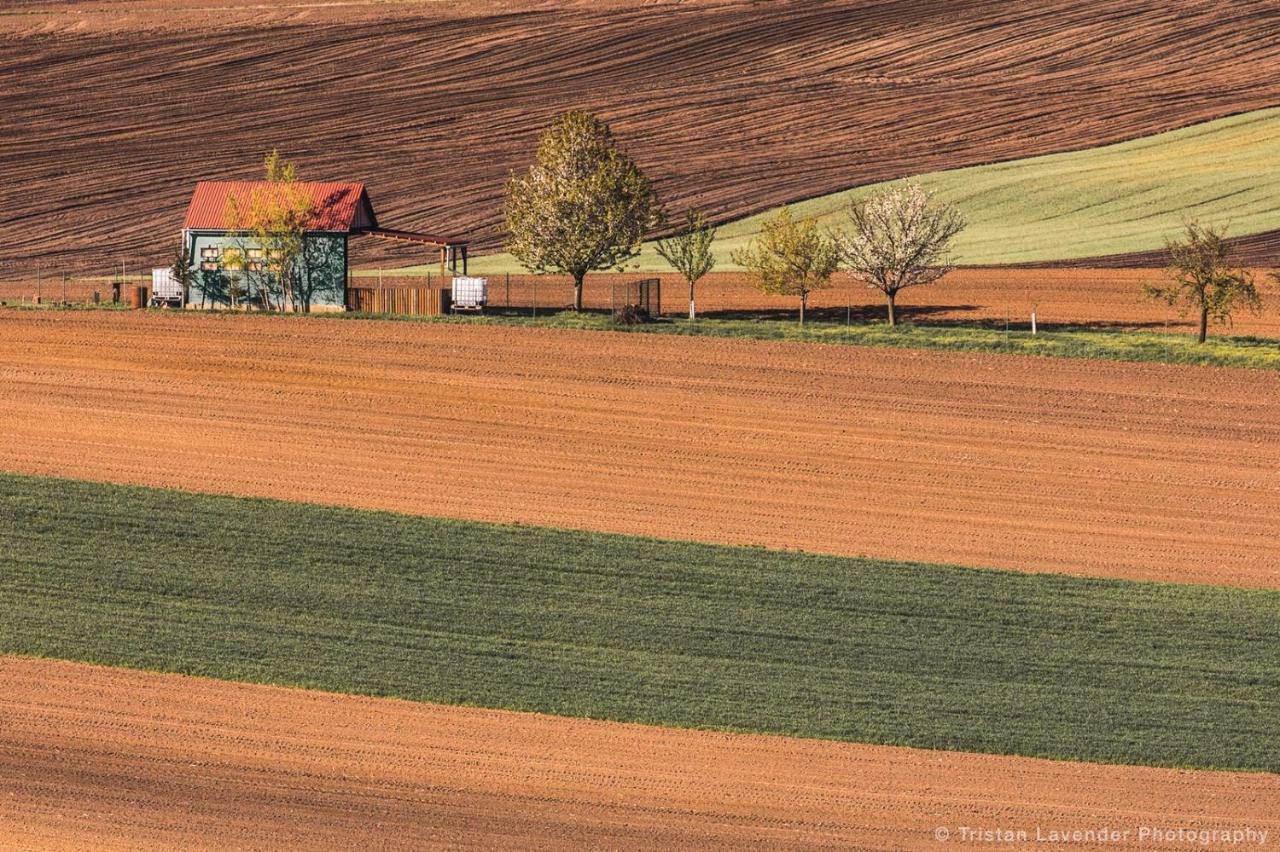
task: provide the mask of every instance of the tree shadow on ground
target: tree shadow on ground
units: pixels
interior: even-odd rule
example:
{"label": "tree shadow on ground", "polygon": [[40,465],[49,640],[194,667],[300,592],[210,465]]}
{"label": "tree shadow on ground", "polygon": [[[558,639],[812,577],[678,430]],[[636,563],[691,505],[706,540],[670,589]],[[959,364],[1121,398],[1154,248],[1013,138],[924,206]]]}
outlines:
{"label": "tree shadow on ground", "polygon": [[[857,305],[849,307],[811,307],[806,312],[806,321],[830,323],[835,322],[843,323],[847,321],[854,324],[883,323],[887,321],[887,307],[883,305]],[[775,321],[784,320],[798,321],[800,310],[796,308],[734,309],[699,311],[698,316],[706,319]],[[979,310],[978,306],[970,305],[917,306],[909,309],[898,308],[899,321],[910,321],[923,320],[935,315],[953,312]],[[940,325],[942,320],[931,323]]]}
{"label": "tree shadow on ground", "polygon": [[[975,328],[999,331],[1006,330],[1006,320],[1001,317],[963,315],[984,310],[984,306],[969,304],[947,304],[926,306],[898,306],[898,321],[904,325],[917,324],[943,328]],[[1090,320],[1055,321],[1039,318],[1037,324],[1038,330],[1048,332],[1091,331],[1165,331],[1181,333],[1192,327],[1192,322],[1180,318],[1165,320]],[[887,310],[883,303],[848,307],[811,307],[806,313],[806,321],[825,324],[886,324]],[[799,322],[799,308],[758,308],[754,309],[714,309],[697,312],[699,319],[771,322]],[[484,313],[492,316],[517,318],[548,317],[571,310],[571,305],[553,307],[548,305],[534,309],[529,306],[488,306]],[[1026,331],[1030,329],[1030,318],[1020,314],[1009,318],[1007,327],[1011,330]],[[608,317],[613,313],[609,308],[587,307],[582,312],[585,316]],[[668,310],[654,321],[680,320],[686,316],[683,312]]]}
{"label": "tree shadow on ground", "polygon": [[[1161,320],[1096,320],[1056,322],[1038,318],[1036,327],[1041,331],[1164,331],[1183,331],[1191,326],[1190,322],[1182,320],[1172,320],[1168,322]],[[1005,318],[976,317],[972,318],[943,318],[929,321],[929,325],[939,327],[964,327],[1003,331],[1007,327]],[[1030,317],[1020,315],[1007,320],[1008,329],[1030,330]],[[904,318],[909,321],[914,318],[908,313]]]}

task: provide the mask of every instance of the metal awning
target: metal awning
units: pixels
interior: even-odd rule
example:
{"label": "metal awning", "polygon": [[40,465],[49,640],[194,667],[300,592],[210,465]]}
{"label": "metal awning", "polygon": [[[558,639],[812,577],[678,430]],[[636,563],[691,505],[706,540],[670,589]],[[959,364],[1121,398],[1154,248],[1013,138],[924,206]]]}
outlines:
{"label": "metal awning", "polygon": [[442,248],[458,248],[467,246],[468,241],[414,232],[393,229],[379,228],[367,228],[359,231],[358,233],[381,239],[406,242]]}
{"label": "metal awning", "polygon": [[468,258],[468,241],[420,233],[375,227],[362,229],[355,233],[376,238],[427,246],[438,249],[442,275],[447,270],[457,272],[460,260],[462,274],[467,276]]}

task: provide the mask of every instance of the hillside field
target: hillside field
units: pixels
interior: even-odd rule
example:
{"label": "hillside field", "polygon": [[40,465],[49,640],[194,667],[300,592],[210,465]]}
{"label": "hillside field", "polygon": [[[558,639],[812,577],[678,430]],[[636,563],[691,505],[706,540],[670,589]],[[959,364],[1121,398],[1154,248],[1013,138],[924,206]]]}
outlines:
{"label": "hillside field", "polygon": [[[1280,842],[1280,2],[1256,0],[8,0],[0,5],[0,849],[167,850],[178,848],[897,849],[1040,848],[1186,850]],[[382,295],[348,292],[353,310],[322,314],[128,308],[130,289],[175,262],[175,241],[196,182],[256,178],[274,148],[308,181],[363,182],[381,228],[467,241],[471,274],[490,277],[483,315],[371,315]],[[532,274],[503,251],[505,182],[531,164],[541,131],[570,108],[596,112],[652,181],[673,226],[693,207],[718,224],[717,268],[692,291],[647,242],[637,260],[589,275],[581,314],[568,276]],[[903,292],[899,327],[888,327],[883,295],[839,271],[797,323],[798,298],[763,295],[731,258],[783,204],[833,230],[854,198],[916,179],[968,218],[945,279]],[[1191,317],[1143,292],[1168,275],[1166,243],[1192,221],[1223,227],[1262,297],[1194,342]],[[351,234],[349,287],[447,286],[433,248]],[[615,311],[656,277],[661,316],[627,326]]]}
{"label": "hillside field", "polygon": [[1269,663],[1280,651],[1280,592],[1090,580],[895,563],[442,520],[67,481],[0,476],[0,524],[10,530],[0,562],[0,651],[418,700],[538,711],[571,716],[935,748],[1122,763],[1280,771],[1280,737],[1267,721],[1280,713],[1280,676]]}
{"label": "hillside field", "polygon": [[[1016,825],[1074,826],[1083,814],[1111,825],[1183,825],[1204,831],[1249,826],[1278,836],[1280,781],[1275,775],[1088,764],[652,727],[369,698],[1,656],[0,815],[9,842],[27,848],[190,848],[194,843],[241,848],[273,845],[281,836],[312,848],[360,848],[387,835],[416,848],[444,842],[495,848],[513,845],[662,849],[773,844],[790,848],[936,848],[937,826],[985,825],[995,815]],[[1204,848],[1193,841],[1159,848]]]}
{"label": "hillside field", "polygon": [[[29,277],[36,267],[79,274],[108,274],[122,262],[135,271],[164,262],[197,179],[256,177],[262,155],[274,145],[299,162],[304,178],[366,181],[383,225],[469,237],[480,250],[498,247],[502,181],[531,159],[538,130],[570,106],[598,110],[653,178],[673,211],[695,204],[719,221],[877,181],[1120,142],[1280,103],[1278,12],[1270,0],[1242,0],[1226,6],[1213,0],[1035,0],[1025,3],[828,0],[750,4],[716,0],[590,3],[346,3],[341,6],[170,3],[28,2],[0,14],[0,109],[7,118],[0,149],[6,179],[0,193],[0,277]],[[1096,236],[1063,235],[1073,252],[1116,248]],[[385,263],[392,257],[382,245],[358,244],[360,263]],[[1031,241],[1022,254],[1042,257],[1045,245]],[[400,266],[423,257],[400,251]]]}
{"label": "hillside field", "polygon": [[[1280,243],[1272,245],[1268,232],[1280,231],[1280,115],[1279,108],[1253,112],[1110,146],[911,176],[943,202],[955,205],[969,223],[954,243],[954,261],[972,267],[1047,263],[1116,256],[1158,257],[1167,240],[1179,237],[1188,220],[1221,227],[1234,237],[1269,236],[1244,244],[1239,261],[1280,265]],[[792,206],[793,216],[816,219],[827,229],[845,227],[849,202],[900,185],[901,181],[873,184],[802,201]],[[731,254],[745,247],[774,209],[721,226],[713,249],[720,269],[735,269]],[[496,254],[474,260],[474,272],[491,274],[525,271],[510,255]],[[641,272],[670,272],[651,242],[630,265]]]}
{"label": "hillside field", "polygon": [[435,515],[983,567],[1263,587],[1280,587],[1280,541],[1273,532],[1280,499],[1273,480],[1280,463],[1280,400],[1270,371],[547,329],[242,315],[0,311],[0,469]]}

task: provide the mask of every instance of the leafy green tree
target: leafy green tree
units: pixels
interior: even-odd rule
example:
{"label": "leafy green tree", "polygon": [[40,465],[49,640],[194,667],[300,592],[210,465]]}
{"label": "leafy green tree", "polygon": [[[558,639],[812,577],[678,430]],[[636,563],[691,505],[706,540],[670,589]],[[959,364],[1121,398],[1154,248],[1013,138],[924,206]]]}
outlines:
{"label": "leafy green tree", "polygon": [[687,212],[684,226],[672,236],[658,241],[656,252],[685,278],[689,287],[689,319],[696,319],[695,294],[695,284],[715,267],[716,260],[712,252],[712,245],[718,231],[708,223],[703,215],[691,209]]}
{"label": "leafy green tree", "polygon": [[800,298],[800,325],[804,324],[808,300],[812,292],[831,286],[830,279],[838,267],[839,253],[834,242],[819,229],[817,222],[811,219],[795,220],[789,208],[784,206],[774,217],[764,222],[759,235],[744,249],[733,253],[732,258],[735,263],[745,268],[754,279],[757,287],[766,294],[795,296]]}
{"label": "leafy green tree", "polygon": [[617,267],[638,254],[644,235],[662,223],[661,205],[647,178],[627,153],[618,147],[608,126],[588,112],[577,110],[564,114],[541,135],[535,162],[523,178],[512,173],[507,185],[505,220],[508,233],[507,248],[523,265],[535,272],[554,272],[571,276],[575,284],[574,309],[580,311],[583,305],[583,283],[587,272]]}
{"label": "leafy green tree", "polygon": [[1205,343],[1210,319],[1219,324],[1229,323],[1236,308],[1242,306],[1256,312],[1261,309],[1261,299],[1257,290],[1253,274],[1247,270],[1232,268],[1229,263],[1231,248],[1223,231],[1216,227],[1189,223],[1181,240],[1170,241],[1167,246],[1170,258],[1166,282],[1146,284],[1144,288],[1146,295],[1198,315],[1198,342]]}
{"label": "leafy green tree", "polygon": [[953,269],[948,253],[952,240],[966,225],[964,218],[952,205],[934,203],[932,194],[913,182],[852,201],[848,209],[849,231],[837,231],[834,237],[839,247],[843,265],[853,277],[882,292],[887,299],[887,319],[890,326],[897,325],[896,297],[902,289],[933,283]]}

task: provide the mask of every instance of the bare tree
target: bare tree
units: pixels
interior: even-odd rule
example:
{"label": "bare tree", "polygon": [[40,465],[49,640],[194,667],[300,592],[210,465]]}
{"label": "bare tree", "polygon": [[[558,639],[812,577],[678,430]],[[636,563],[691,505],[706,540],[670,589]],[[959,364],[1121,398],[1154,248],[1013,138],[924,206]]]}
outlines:
{"label": "bare tree", "polygon": [[188,300],[190,289],[195,282],[191,253],[186,238],[180,238],[170,267],[170,274],[173,281],[180,289],[184,306]]}
{"label": "bare tree", "polygon": [[584,276],[591,271],[618,267],[638,254],[645,234],[662,223],[662,209],[649,181],[628,154],[618,147],[608,126],[588,112],[577,110],[565,114],[548,128],[540,139],[535,162],[524,178],[512,174],[508,182],[505,215],[508,251],[533,272],[551,271],[572,276],[575,288],[574,310],[582,311]]}
{"label": "bare tree", "polygon": [[695,294],[695,284],[715,267],[716,261],[711,249],[718,230],[707,223],[703,215],[691,209],[687,212],[685,225],[674,235],[658,241],[657,252],[662,257],[685,278],[689,287],[689,320],[696,320]]}
{"label": "bare tree", "polygon": [[1256,312],[1262,307],[1252,272],[1233,268],[1228,264],[1231,248],[1222,229],[1191,223],[1186,226],[1183,240],[1166,243],[1171,260],[1167,269],[1168,282],[1144,285],[1144,290],[1147,296],[1198,314],[1198,342],[1205,343],[1210,319],[1219,324],[1229,323],[1236,307],[1241,305]]}
{"label": "bare tree", "polygon": [[853,277],[882,292],[887,300],[889,326],[897,325],[896,298],[901,289],[934,283],[954,268],[948,253],[953,239],[967,225],[963,217],[952,205],[934,203],[932,192],[909,182],[851,202],[848,211],[850,228],[847,232],[839,231],[833,235],[839,247],[843,265]]}
{"label": "bare tree", "polygon": [[795,220],[788,207],[783,207],[774,217],[764,222],[760,234],[743,250],[734,252],[733,261],[742,266],[752,275],[758,288],[767,294],[799,296],[800,302],[800,324],[804,324],[808,299],[812,292],[829,287],[831,277],[838,268],[839,254],[836,245],[823,234],[814,220]]}
{"label": "bare tree", "polygon": [[345,259],[343,253],[343,240],[341,236],[310,235],[305,240],[299,259],[299,273],[297,277],[297,296],[303,312],[310,312],[314,300],[319,298],[331,303],[341,300],[344,290]]}

